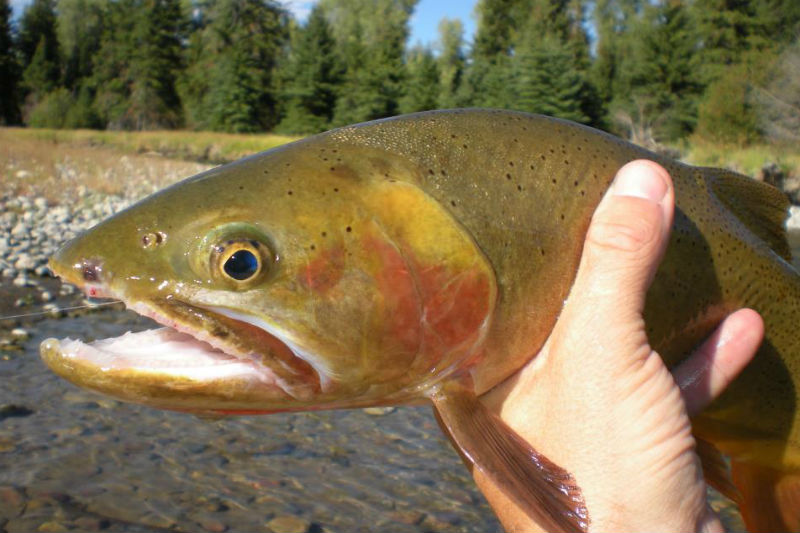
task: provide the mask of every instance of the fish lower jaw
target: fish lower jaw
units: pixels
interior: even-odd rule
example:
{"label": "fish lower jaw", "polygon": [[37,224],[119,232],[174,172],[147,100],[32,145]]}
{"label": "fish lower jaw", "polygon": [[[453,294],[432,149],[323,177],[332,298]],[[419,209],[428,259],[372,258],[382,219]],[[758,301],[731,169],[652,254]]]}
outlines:
{"label": "fish lower jaw", "polygon": [[47,339],[41,345],[42,358],[53,371],[75,384],[125,400],[152,405],[163,408],[184,410],[237,409],[252,405],[281,406],[306,400],[315,388],[302,383],[289,383],[261,361],[261,355],[240,353],[202,330],[195,330],[170,318],[144,302],[126,302],[132,310],[165,326],[88,343],[67,338],[63,340]]}
{"label": "fish lower jaw", "polygon": [[256,361],[228,354],[186,333],[166,327],[134,333],[128,332],[121,336],[87,343],[67,338],[61,341],[48,340],[43,343],[42,351],[47,365],[73,369],[86,375],[92,373],[99,379],[106,376],[110,381],[116,376],[137,376],[153,384],[158,380],[165,382],[203,383],[225,380],[239,380],[267,386],[279,386],[277,378],[268,368],[258,365]]}

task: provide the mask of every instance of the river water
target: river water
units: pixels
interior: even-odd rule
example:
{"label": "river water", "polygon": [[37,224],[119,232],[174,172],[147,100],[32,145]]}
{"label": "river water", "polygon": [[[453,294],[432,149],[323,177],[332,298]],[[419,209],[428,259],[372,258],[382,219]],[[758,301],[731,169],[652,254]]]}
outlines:
{"label": "river water", "polygon": [[[38,344],[46,337],[100,338],[152,327],[152,323],[127,311],[109,309],[73,317],[40,320],[31,327],[32,336],[15,350],[3,349],[0,371],[0,529],[4,531],[93,531],[158,532],[162,531],[213,532],[234,531],[291,533],[354,531],[407,532],[488,532],[502,529],[437,425],[428,407],[371,412],[359,410],[289,414],[209,420],[117,402],[79,389],[46,370],[38,355]],[[729,530],[744,530],[734,505],[713,493],[712,506],[720,512]],[[790,236],[795,251],[800,253],[800,232]]]}

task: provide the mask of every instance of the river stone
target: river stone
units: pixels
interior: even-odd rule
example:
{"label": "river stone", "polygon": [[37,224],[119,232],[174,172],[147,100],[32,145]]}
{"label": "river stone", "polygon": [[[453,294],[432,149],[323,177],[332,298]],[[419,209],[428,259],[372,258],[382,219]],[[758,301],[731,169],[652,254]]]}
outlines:
{"label": "river stone", "polygon": [[18,238],[27,235],[30,230],[29,226],[23,222],[19,222],[11,229],[11,236]]}
{"label": "river stone", "polygon": [[33,270],[37,266],[37,262],[29,253],[23,253],[18,256],[18,260],[14,263],[14,267],[18,270]]}
{"label": "river stone", "polygon": [[23,328],[14,328],[11,332],[11,336],[15,339],[21,341],[27,340],[30,336],[27,330]]}
{"label": "river stone", "polygon": [[306,520],[302,518],[289,515],[279,515],[269,521],[267,525],[275,533],[306,533],[310,527],[310,523]]}

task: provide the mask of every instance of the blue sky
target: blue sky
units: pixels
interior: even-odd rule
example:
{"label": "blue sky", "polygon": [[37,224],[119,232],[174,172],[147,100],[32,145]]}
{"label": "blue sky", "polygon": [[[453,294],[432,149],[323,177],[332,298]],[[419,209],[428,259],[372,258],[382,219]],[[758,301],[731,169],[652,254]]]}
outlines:
{"label": "blue sky", "polygon": [[[419,42],[426,44],[433,44],[437,38],[437,29],[439,21],[444,17],[461,19],[465,29],[464,37],[466,41],[471,43],[475,29],[476,23],[472,13],[477,0],[419,0],[410,22],[411,32],[409,44],[413,45]],[[296,15],[298,19],[304,20],[314,2],[306,0],[287,0],[282,3]],[[12,13],[15,19],[32,0],[11,0]]]}

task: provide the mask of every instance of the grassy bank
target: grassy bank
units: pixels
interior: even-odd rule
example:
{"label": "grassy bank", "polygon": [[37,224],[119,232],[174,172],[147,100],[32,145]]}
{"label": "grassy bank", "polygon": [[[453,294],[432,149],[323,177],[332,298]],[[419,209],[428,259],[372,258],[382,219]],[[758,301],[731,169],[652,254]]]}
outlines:
{"label": "grassy bank", "polygon": [[757,178],[762,168],[767,164],[776,163],[787,175],[800,176],[800,146],[787,144],[761,144],[745,146],[731,145],[723,145],[699,141],[695,141],[682,149],[683,157],[685,161],[694,165],[727,168]]}
{"label": "grassy bank", "polygon": [[174,131],[150,131],[138,132],[82,130],[61,130],[26,128],[0,128],[0,143],[5,144],[22,141],[36,141],[78,147],[104,147],[131,154],[156,154],[172,158],[215,164],[224,163],[295,140],[297,137],[268,134],[231,134],[212,132]]}
{"label": "grassy bank", "polygon": [[[227,162],[292,141],[298,138],[269,134],[229,134],[212,132],[168,131],[129,132],[121,131],[61,130],[25,128],[0,128],[0,167],[3,178],[3,192],[30,194],[39,193],[51,198],[68,187],[83,185],[90,189],[113,193],[120,192],[133,184],[143,184],[147,187],[160,187],[214,165]],[[800,177],[800,147],[787,145],[724,146],[696,140],[679,148],[683,160],[696,165],[728,168],[756,178],[765,164],[775,163],[789,175]]]}

